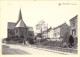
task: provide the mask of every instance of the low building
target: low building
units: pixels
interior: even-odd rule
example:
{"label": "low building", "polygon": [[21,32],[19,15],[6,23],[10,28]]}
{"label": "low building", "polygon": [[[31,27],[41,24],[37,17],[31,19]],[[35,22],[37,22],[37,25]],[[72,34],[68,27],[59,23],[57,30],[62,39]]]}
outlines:
{"label": "low building", "polygon": [[51,31],[49,31],[53,28],[50,27],[50,28],[42,32],[42,37],[45,38],[50,38],[51,36]]}
{"label": "low building", "polygon": [[70,22],[70,34],[73,35],[74,38],[77,38],[77,26],[78,20],[77,22],[78,15],[75,16],[69,20]]}

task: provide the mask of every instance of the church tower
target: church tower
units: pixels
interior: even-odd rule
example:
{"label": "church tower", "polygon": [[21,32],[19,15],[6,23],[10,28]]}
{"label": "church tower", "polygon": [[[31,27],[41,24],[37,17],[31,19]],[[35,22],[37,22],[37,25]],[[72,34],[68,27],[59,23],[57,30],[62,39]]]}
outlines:
{"label": "church tower", "polygon": [[15,36],[18,36],[19,38],[24,37],[22,38],[27,38],[28,29],[26,25],[23,20],[21,10],[20,8],[19,16],[18,20],[15,25]]}
{"label": "church tower", "polygon": [[24,45],[29,38],[34,38],[34,34],[33,27],[27,26],[26,25],[24,21],[23,20],[21,10],[20,8],[18,20],[16,23],[12,22],[8,22],[8,30],[7,28],[8,32],[7,31],[8,35],[8,38],[15,42],[15,44],[17,40],[17,43],[24,43]]}

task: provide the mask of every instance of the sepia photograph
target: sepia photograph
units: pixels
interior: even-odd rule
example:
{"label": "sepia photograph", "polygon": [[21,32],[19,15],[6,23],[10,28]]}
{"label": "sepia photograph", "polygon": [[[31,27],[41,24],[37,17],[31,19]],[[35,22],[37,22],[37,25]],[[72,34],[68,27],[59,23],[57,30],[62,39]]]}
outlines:
{"label": "sepia photograph", "polygon": [[78,30],[79,15],[79,13],[80,7],[79,9],[80,4],[79,6],[79,1],[70,1],[72,2],[68,1],[39,1],[36,0],[32,1],[0,1],[0,32],[1,44],[0,42],[1,47],[1,51],[0,49],[1,55],[78,55],[79,50],[78,47],[79,42],[78,44],[79,37]]}

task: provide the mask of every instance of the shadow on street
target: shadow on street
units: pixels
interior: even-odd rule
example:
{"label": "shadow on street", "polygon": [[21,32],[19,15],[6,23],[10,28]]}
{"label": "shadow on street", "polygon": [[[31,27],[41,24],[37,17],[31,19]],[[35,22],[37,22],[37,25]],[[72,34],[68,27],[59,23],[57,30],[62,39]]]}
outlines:
{"label": "shadow on street", "polygon": [[2,45],[2,54],[5,55],[13,55],[14,54],[15,55],[22,54],[20,55],[25,54],[23,55],[28,54],[30,55],[30,53],[17,49],[12,49],[8,46],[4,45]]}

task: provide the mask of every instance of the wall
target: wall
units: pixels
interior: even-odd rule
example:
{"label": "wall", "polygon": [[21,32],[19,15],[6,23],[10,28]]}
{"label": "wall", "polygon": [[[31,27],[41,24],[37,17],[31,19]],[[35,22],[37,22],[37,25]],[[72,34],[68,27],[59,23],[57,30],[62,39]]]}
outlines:
{"label": "wall", "polygon": [[59,27],[55,29],[54,30],[54,38],[60,38],[60,27]]}
{"label": "wall", "polygon": [[63,39],[64,42],[68,42],[68,41],[70,34],[70,27],[65,23],[61,26],[60,31],[61,33],[60,34]]}
{"label": "wall", "polygon": [[48,33],[48,37],[51,38],[53,38],[53,34],[54,32],[52,28]]}
{"label": "wall", "polygon": [[13,38],[11,37],[15,36],[15,32],[14,29],[8,29],[8,38]]}

